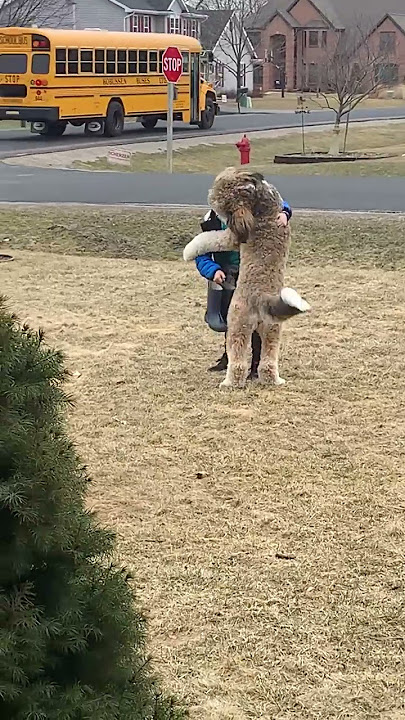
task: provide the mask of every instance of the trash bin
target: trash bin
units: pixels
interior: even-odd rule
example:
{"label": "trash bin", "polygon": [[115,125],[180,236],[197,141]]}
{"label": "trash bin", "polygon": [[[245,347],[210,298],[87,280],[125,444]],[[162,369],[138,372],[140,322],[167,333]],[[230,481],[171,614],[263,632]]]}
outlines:
{"label": "trash bin", "polygon": [[247,107],[247,98],[248,88],[246,87],[241,87],[237,92],[237,98],[236,98],[239,103],[241,107]]}

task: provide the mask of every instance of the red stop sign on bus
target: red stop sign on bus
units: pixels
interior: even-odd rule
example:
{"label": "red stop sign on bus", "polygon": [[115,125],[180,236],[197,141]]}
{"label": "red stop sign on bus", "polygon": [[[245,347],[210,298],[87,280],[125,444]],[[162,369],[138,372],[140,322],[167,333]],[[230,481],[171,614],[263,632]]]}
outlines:
{"label": "red stop sign on bus", "polygon": [[177,83],[181,76],[183,71],[183,62],[182,55],[178,48],[174,47],[169,47],[163,52],[162,63],[163,73],[167,81],[173,83]]}

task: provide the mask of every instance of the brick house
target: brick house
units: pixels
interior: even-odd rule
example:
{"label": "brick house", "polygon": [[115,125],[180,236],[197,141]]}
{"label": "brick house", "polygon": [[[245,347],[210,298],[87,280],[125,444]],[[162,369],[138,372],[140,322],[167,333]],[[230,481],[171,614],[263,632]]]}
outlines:
{"label": "brick house", "polygon": [[399,14],[405,11],[405,0],[387,0],[386,13],[381,12],[381,0],[358,0],[354,9],[354,0],[270,0],[249,22],[249,34],[260,62],[255,69],[254,86],[256,93],[269,91],[280,86],[280,82],[285,81],[286,90],[315,90],[322,85],[322,67],[326,52],[336,43],[340,35],[360,21],[370,29],[372,37],[379,43],[390,42],[392,46],[392,61],[382,70],[385,74],[387,83],[394,79],[403,83],[405,75],[405,15]]}
{"label": "brick house", "polygon": [[384,80],[387,84],[394,85],[405,82],[405,15],[399,15],[388,13],[379,21],[370,36],[371,41],[374,41],[376,49],[387,54],[387,61],[380,70]]}

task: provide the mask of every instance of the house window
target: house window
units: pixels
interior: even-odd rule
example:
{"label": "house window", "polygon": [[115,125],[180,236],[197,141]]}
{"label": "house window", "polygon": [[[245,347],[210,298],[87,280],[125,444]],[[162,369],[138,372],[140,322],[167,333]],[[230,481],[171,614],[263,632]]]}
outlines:
{"label": "house window", "polygon": [[182,18],[181,21],[181,34],[196,38],[198,39],[199,35],[199,28],[198,21],[194,19],[190,19]]}
{"label": "house window", "polygon": [[175,16],[174,15],[167,18],[167,32],[171,34],[180,34],[189,36],[194,37],[198,39],[199,35],[199,25],[198,20]]}
{"label": "house window", "polygon": [[309,31],[309,47],[316,48],[319,46],[318,43],[318,31]]}
{"label": "house window", "polygon": [[132,15],[129,19],[129,28],[130,32],[143,32],[147,33],[151,32],[151,17],[147,15]]}
{"label": "house window", "polygon": [[167,19],[167,21],[168,33],[173,34],[180,34],[180,17],[176,16],[172,16]]}
{"label": "house window", "polygon": [[328,35],[327,31],[322,31],[322,48],[326,48],[327,47],[327,43]]}
{"label": "house window", "polygon": [[222,88],[224,88],[225,78],[225,67],[223,63],[216,61],[214,67],[214,83],[215,87]]}
{"label": "house window", "polygon": [[379,45],[381,53],[394,53],[396,46],[396,36],[395,32],[380,32],[379,39]]}
{"label": "house window", "polygon": [[386,63],[388,64],[378,65],[375,70],[375,77],[376,81],[379,81],[386,85],[393,85],[398,84],[399,80],[399,66],[395,64],[391,63]]}

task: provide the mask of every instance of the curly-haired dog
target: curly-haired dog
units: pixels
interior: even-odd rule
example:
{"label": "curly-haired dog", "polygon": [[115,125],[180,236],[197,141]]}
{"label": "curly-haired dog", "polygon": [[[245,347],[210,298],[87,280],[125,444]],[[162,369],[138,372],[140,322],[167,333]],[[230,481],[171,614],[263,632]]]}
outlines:
{"label": "curly-haired dog", "polygon": [[184,260],[191,260],[204,253],[216,251],[240,250],[240,267],[239,278],[228,316],[227,348],[229,363],[226,377],[221,385],[229,387],[244,387],[248,375],[249,343],[253,331],[257,329],[262,341],[262,353],[258,373],[260,382],[270,382],[276,385],[284,384],[284,380],[279,376],[278,365],[281,325],[284,320],[309,309],[309,305],[294,290],[284,287],[284,276],[290,241],[290,229],[277,227],[277,216],[282,208],[282,199],[277,190],[263,179],[262,175],[241,169],[229,168],[218,175],[209,194],[209,205],[228,226],[227,230],[202,233],[194,238],[184,249]]}

